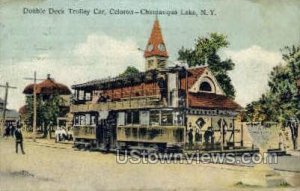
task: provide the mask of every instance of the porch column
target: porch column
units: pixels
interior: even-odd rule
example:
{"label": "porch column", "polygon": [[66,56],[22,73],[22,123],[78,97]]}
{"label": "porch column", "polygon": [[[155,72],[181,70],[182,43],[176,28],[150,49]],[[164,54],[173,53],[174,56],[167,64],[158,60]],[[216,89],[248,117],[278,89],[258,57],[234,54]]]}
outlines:
{"label": "porch column", "polygon": [[235,149],[235,122],[234,124],[235,120],[236,119],[232,118],[233,130],[233,149]]}
{"label": "porch column", "polygon": [[223,151],[224,150],[223,145],[224,137],[223,132],[224,134],[223,127],[223,121],[221,117],[221,123],[220,127],[221,125],[220,129],[221,143],[221,151]]}

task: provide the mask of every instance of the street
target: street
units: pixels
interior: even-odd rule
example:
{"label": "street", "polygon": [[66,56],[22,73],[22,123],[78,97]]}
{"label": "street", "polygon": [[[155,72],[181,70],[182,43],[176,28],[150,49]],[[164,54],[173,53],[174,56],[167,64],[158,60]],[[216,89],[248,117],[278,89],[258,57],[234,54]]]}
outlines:
{"label": "street", "polygon": [[[70,144],[60,144],[54,143],[54,140],[46,140],[38,139],[36,143],[25,139],[24,146],[26,154],[24,155],[15,153],[15,143],[12,138],[6,139],[0,138],[0,190],[59,190],[63,191],[84,190],[249,190],[254,188],[250,186],[242,186],[238,185],[242,178],[252,178],[248,174],[252,167],[246,167],[230,165],[214,164],[132,164],[117,164],[115,154],[106,154],[98,152],[80,151],[75,151]],[[278,171],[284,177],[291,186],[287,186],[275,188],[261,188],[258,190],[299,190],[300,173],[295,173],[284,171]]]}

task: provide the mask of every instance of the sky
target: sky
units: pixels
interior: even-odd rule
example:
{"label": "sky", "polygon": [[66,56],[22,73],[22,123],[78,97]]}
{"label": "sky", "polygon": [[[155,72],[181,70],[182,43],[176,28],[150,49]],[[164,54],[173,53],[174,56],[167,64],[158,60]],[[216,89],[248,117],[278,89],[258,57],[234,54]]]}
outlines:
{"label": "sky", "polygon": [[[178,56],[177,52],[181,47],[192,48],[197,38],[207,36],[212,32],[217,32],[227,35],[230,45],[219,53],[223,59],[230,58],[236,63],[235,69],[229,73],[236,91],[236,101],[243,106],[259,98],[261,94],[267,91],[268,75],[273,67],[284,62],[281,57],[280,49],[286,46],[300,44],[300,1],[294,0],[274,0],[270,3],[262,0],[191,0],[187,1],[175,0],[155,1],[139,0],[118,0],[114,1],[104,0],[25,0],[0,0],[0,84],[8,83],[18,88],[9,90],[8,108],[18,109],[25,104],[25,97],[22,93],[25,86],[33,82],[23,79],[27,77],[33,77],[33,73],[37,70],[37,77],[44,80],[48,73],[57,81],[69,86],[87,81],[116,75],[125,70],[127,66],[134,66],[143,71],[144,63],[143,53],[138,48],[145,49],[148,38],[156,15],[117,15],[109,14],[110,9],[131,10],[138,11],[142,9],[153,10],[177,10],[178,15],[158,15],[166,46],[170,56],[170,62],[176,62]],[[104,9],[107,15],[98,15],[90,13],[89,15],[67,13],[69,9]],[[194,10],[198,13],[203,9],[214,10],[214,15],[180,15],[181,10]],[[47,14],[24,14],[24,9],[45,9]],[[59,9],[64,9],[65,14],[48,14],[48,8]],[[0,97],[4,97],[4,89],[0,87]]]}

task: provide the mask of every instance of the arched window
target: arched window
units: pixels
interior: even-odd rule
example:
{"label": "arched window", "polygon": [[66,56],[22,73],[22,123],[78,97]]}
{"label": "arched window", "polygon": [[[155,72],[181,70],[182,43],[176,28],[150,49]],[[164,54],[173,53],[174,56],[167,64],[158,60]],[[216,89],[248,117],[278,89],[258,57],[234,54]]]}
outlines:
{"label": "arched window", "polygon": [[212,89],[211,85],[207,82],[202,82],[200,85],[200,91],[204,91],[211,92],[212,90]]}

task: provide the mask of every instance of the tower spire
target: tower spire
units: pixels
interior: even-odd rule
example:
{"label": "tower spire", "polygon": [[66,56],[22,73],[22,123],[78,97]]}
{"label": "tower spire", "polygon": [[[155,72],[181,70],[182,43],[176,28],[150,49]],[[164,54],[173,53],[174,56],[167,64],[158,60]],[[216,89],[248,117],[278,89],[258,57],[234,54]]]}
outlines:
{"label": "tower spire", "polygon": [[164,68],[166,64],[166,60],[168,57],[168,52],[167,52],[165,43],[163,38],[159,21],[156,15],[151,34],[149,38],[144,52],[144,56],[146,60],[146,70],[152,69],[163,68]]}

